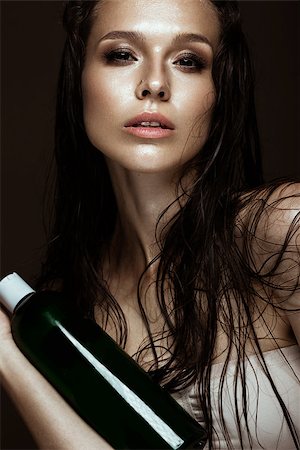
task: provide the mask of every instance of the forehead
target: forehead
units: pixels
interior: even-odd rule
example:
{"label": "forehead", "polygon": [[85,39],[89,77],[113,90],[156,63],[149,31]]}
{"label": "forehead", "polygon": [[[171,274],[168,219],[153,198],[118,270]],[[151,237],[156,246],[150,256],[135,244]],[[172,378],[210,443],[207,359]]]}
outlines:
{"label": "forehead", "polygon": [[217,12],[209,0],[100,0],[95,11],[96,14],[91,31],[91,37],[98,37],[112,31],[116,30],[135,31],[143,33],[149,38],[162,40],[170,35],[181,33],[200,33],[206,36],[215,47],[218,41],[220,28]]}

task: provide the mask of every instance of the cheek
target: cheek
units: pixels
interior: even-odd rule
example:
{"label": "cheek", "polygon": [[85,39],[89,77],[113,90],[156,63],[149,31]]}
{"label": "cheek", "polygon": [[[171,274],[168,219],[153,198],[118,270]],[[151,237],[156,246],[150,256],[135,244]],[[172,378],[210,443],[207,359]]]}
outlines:
{"label": "cheek", "polygon": [[122,83],[110,74],[109,72],[105,73],[101,72],[101,77],[97,70],[87,70],[83,72],[82,81],[83,103],[84,118],[86,123],[96,120],[98,121],[100,116],[104,120],[118,120],[118,115],[121,120],[123,113],[127,111],[131,88],[128,82]]}
{"label": "cheek", "polygon": [[215,92],[213,87],[210,87],[210,89],[203,92],[201,96],[196,96],[193,98],[197,98],[197,102],[194,102],[189,111],[189,119],[187,124],[187,128],[189,131],[189,138],[198,140],[199,145],[208,137],[209,128],[210,128],[211,119],[215,103]]}
{"label": "cheek", "polygon": [[106,107],[107,100],[105,94],[105,85],[100,82],[89,72],[84,71],[82,77],[82,89],[83,111],[83,119],[86,132],[90,141],[96,148],[100,148],[103,144],[100,137],[103,136],[103,120],[104,118],[103,111],[109,111]]}
{"label": "cheek", "polygon": [[212,89],[207,92],[203,100],[203,103],[200,114],[201,118],[201,121],[206,130],[209,128],[214,107],[215,103],[215,99],[216,95],[213,86]]}
{"label": "cheek", "polygon": [[182,85],[176,89],[176,98],[175,102],[177,106],[177,109],[181,114],[187,126],[195,126],[196,123],[203,122],[210,118],[211,112],[214,106],[215,100],[215,88],[212,80],[210,74],[201,76],[200,74],[198,79],[190,80],[189,83],[185,82],[186,89],[182,89]]}
{"label": "cheek", "polygon": [[[191,157],[196,155],[202,148],[208,137],[213,109],[215,104],[215,90],[212,83],[207,83],[207,85],[201,85],[198,89],[194,91],[194,96],[190,101],[190,107],[186,109],[188,111],[186,123],[186,129],[185,133],[186,139],[184,145],[183,159],[188,159]],[[196,98],[198,102],[194,102]]]}
{"label": "cheek", "polygon": [[98,121],[101,116],[104,115],[104,111],[108,112],[110,110],[106,108],[110,102],[110,97],[108,94],[110,91],[108,84],[106,80],[100,79],[92,73],[87,72],[83,74],[82,81],[83,107],[84,120],[87,127],[89,125],[94,121]]}
{"label": "cheek", "polygon": [[[202,86],[203,87],[199,91],[198,97],[199,101],[196,107],[198,111],[197,112],[197,116],[199,117],[203,116],[203,120],[205,121],[210,118],[215,102],[215,97],[216,97],[214,85],[213,85],[212,81],[211,81]],[[196,94],[194,98],[197,98]]]}
{"label": "cheek", "polygon": [[83,112],[84,125],[88,137],[93,146],[102,152],[108,154],[120,143],[122,138],[121,131],[124,124],[129,118],[128,115],[131,109],[130,100],[132,96],[132,86],[128,81],[120,83],[120,79],[116,79],[111,73],[97,70],[97,68],[90,67],[82,72],[82,82]]}

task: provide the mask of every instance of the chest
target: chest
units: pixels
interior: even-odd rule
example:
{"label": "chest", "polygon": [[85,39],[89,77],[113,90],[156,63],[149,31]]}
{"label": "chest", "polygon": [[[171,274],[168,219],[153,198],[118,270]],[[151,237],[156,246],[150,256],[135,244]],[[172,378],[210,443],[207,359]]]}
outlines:
{"label": "chest", "polygon": [[[167,357],[168,352],[172,351],[172,340],[166,322],[158,308],[152,308],[151,312],[147,315],[148,321],[147,323],[143,320],[141,312],[138,306],[131,303],[127,303],[122,306],[122,310],[127,326],[127,337],[125,350],[130,356],[134,356],[139,353],[139,361],[142,366],[146,368],[153,363],[154,357],[153,351],[149,342],[149,333],[151,333],[155,346],[158,358]],[[280,313],[271,306],[264,303],[258,307],[256,312],[253,316],[252,321],[255,333],[262,351],[265,352],[272,350],[278,347],[285,347],[295,344],[296,341],[286,316],[282,313]],[[236,359],[238,354],[240,332],[239,327],[243,326],[243,320],[238,320],[238,312],[235,310],[235,318],[231,333],[224,325],[224,318],[220,317],[217,330],[217,336],[214,353],[214,363],[221,363],[225,361],[231,343],[233,340],[232,352],[229,359]],[[253,335],[250,331],[246,341],[245,349],[247,354],[251,354],[255,353],[255,343]],[[117,334],[113,321],[109,318],[105,330],[113,339],[117,340]],[[101,313],[96,308],[95,313],[96,320],[101,326]],[[143,349],[142,353],[138,352]]]}

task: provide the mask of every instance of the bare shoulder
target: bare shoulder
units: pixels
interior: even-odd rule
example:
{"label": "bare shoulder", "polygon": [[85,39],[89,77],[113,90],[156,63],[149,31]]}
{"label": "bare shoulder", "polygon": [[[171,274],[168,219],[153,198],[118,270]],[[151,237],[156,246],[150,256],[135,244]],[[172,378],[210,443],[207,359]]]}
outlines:
{"label": "bare shoulder", "polygon": [[242,206],[237,219],[238,226],[241,232],[246,233],[250,233],[254,239],[265,241],[266,243],[278,245],[289,242],[290,245],[296,244],[300,237],[300,183],[281,183],[267,186],[257,190],[247,193],[241,197]]}
{"label": "bare shoulder", "polygon": [[300,346],[300,183],[269,184],[271,185],[245,194],[241,199],[241,208],[237,220],[238,239],[243,258],[249,267],[256,285],[260,285],[260,298],[265,298],[267,302],[277,306],[283,315],[283,312]]}
{"label": "bare shoulder", "polygon": [[[281,217],[286,224],[292,223],[297,216],[300,211],[300,183],[286,183],[279,186],[272,190],[269,196],[266,200],[269,212],[273,213],[277,217]],[[272,218],[272,215],[269,217]]]}
{"label": "bare shoulder", "polygon": [[241,205],[240,212],[237,218],[237,237],[243,258],[248,264],[254,275],[265,284],[271,286],[273,298],[289,298],[293,292],[299,295],[300,287],[300,183],[270,184],[270,185],[244,195],[241,199]]}

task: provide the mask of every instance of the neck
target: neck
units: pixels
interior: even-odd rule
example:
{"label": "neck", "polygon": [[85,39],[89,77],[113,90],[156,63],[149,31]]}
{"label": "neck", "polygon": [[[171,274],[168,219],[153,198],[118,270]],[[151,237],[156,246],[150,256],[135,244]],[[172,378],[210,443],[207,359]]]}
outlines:
{"label": "neck", "polygon": [[[104,266],[109,279],[113,279],[117,275],[119,285],[122,279],[122,285],[126,284],[135,286],[145,268],[159,254],[160,248],[155,236],[159,239],[161,231],[167,229],[167,225],[172,218],[180,208],[179,202],[176,200],[179,194],[176,187],[178,178],[171,174],[149,174],[127,171],[109,160],[107,161],[118,207],[118,218],[116,227],[110,247],[109,253]],[[157,264],[152,264],[147,272],[152,280],[156,270]],[[159,217],[166,208],[168,209],[159,222]]]}

